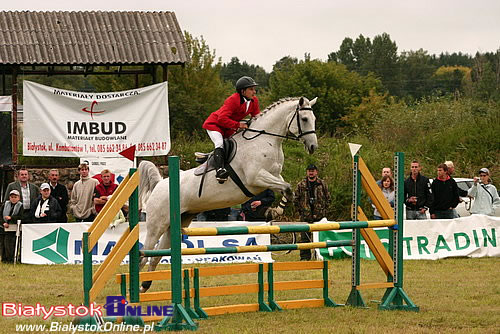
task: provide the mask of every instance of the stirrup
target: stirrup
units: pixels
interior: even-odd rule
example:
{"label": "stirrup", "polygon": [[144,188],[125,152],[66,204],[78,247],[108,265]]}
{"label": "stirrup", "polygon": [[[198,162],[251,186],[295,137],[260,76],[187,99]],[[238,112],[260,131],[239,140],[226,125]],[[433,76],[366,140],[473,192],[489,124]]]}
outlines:
{"label": "stirrup", "polygon": [[216,172],[216,178],[218,182],[222,184],[223,183],[226,181],[227,181],[228,175],[228,173],[226,169],[224,168],[218,168]]}

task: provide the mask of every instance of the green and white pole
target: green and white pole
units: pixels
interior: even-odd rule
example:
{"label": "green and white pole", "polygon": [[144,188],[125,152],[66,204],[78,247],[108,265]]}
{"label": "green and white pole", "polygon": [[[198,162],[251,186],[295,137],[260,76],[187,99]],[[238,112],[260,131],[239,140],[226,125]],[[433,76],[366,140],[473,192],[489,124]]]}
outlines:
{"label": "green and white pole", "polygon": [[172,295],[173,317],[166,317],[155,326],[155,331],[167,330],[171,331],[188,330],[196,330],[198,326],[185,309],[182,304],[182,269],[181,246],[181,224],[180,201],[180,179],[179,156],[172,156],[168,158],[169,170],[169,185],[170,207],[170,223],[171,253],[171,285]]}
{"label": "green and white pole", "polygon": [[[360,283],[360,246],[361,236],[359,228],[352,229],[352,240],[353,244],[352,249],[352,264],[351,291],[346,302],[347,305],[358,307],[367,307],[357,287]],[[360,203],[361,187],[361,174],[359,168],[359,157],[356,153],[353,158],[353,181],[352,198],[351,217],[353,221],[358,221],[358,207]]]}
{"label": "green and white pole", "polygon": [[395,185],[396,199],[394,211],[397,227],[391,231],[390,249],[389,250],[392,255],[394,266],[394,278],[388,277],[388,281],[394,282],[394,287],[388,288],[385,293],[382,299],[382,303],[379,305],[379,309],[388,310],[398,309],[396,310],[419,311],[419,307],[415,305],[403,289],[403,240],[404,222],[403,217],[404,195],[404,152],[396,152],[394,158]]}

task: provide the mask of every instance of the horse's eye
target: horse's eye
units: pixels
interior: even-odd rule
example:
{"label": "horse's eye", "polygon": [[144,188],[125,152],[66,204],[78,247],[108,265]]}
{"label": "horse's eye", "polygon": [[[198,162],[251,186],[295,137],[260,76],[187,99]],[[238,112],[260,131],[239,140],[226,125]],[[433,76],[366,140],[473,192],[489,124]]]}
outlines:
{"label": "horse's eye", "polygon": [[308,118],[306,117],[304,117],[300,119],[302,120],[302,121],[306,123],[308,120]]}

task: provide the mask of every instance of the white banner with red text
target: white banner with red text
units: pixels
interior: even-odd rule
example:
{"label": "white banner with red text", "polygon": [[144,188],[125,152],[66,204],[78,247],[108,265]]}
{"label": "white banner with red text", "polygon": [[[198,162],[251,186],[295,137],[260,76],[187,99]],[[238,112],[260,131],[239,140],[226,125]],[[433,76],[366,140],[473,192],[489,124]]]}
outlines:
{"label": "white banner with red text", "polygon": [[[31,264],[82,264],[83,260],[82,249],[82,234],[87,231],[92,223],[65,223],[61,224],[26,224],[22,226],[22,239],[21,262]],[[250,235],[213,236],[201,237],[183,236],[182,243],[182,248],[230,247],[252,245],[270,245],[270,234]],[[256,252],[254,253],[216,254],[182,256],[183,263],[217,263],[272,262],[271,252]],[[123,223],[112,229],[108,228],[104,233],[92,251],[94,264],[102,263],[106,257],[128,227],[128,223]],[[265,222],[193,222],[189,227],[208,227],[247,226],[266,226]],[[142,247],[146,238],[147,227],[145,222],[140,222],[139,246]],[[162,264],[170,263],[170,257],[165,256],[160,260]],[[122,262],[122,264],[128,264],[128,254]]]}
{"label": "white banner with red text", "polygon": [[24,114],[24,132],[23,155],[30,156],[89,157],[118,157],[120,152],[136,144],[136,156],[148,156],[165,155],[169,152],[171,144],[170,138],[167,82],[126,91],[102,93],[76,92],[46,86],[25,80],[23,84]]}

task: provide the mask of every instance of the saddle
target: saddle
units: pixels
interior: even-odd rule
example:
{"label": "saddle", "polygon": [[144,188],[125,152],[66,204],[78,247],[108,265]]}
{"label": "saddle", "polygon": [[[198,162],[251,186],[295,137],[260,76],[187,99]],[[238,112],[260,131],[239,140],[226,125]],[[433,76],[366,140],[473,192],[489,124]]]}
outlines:
{"label": "saddle", "polygon": [[[196,152],[195,153],[196,162],[202,164],[196,168],[194,172],[196,176],[202,175],[211,171],[215,169],[213,154],[213,151],[208,153]],[[228,138],[224,140],[224,153],[225,151],[224,160],[227,166],[233,159],[236,154],[237,150],[237,145],[233,138]]]}
{"label": "saddle", "polygon": [[[237,145],[233,138],[229,138],[224,140],[224,164],[226,169],[228,170],[229,176],[234,182],[242,191],[246,196],[250,198],[254,196],[246,187],[231,166],[230,163],[236,155],[237,149]],[[195,152],[196,161],[203,164],[195,169],[194,174],[197,176],[201,176],[199,189],[198,193],[198,197],[201,197],[203,186],[204,180],[207,173],[215,169],[213,151],[208,153]]]}

